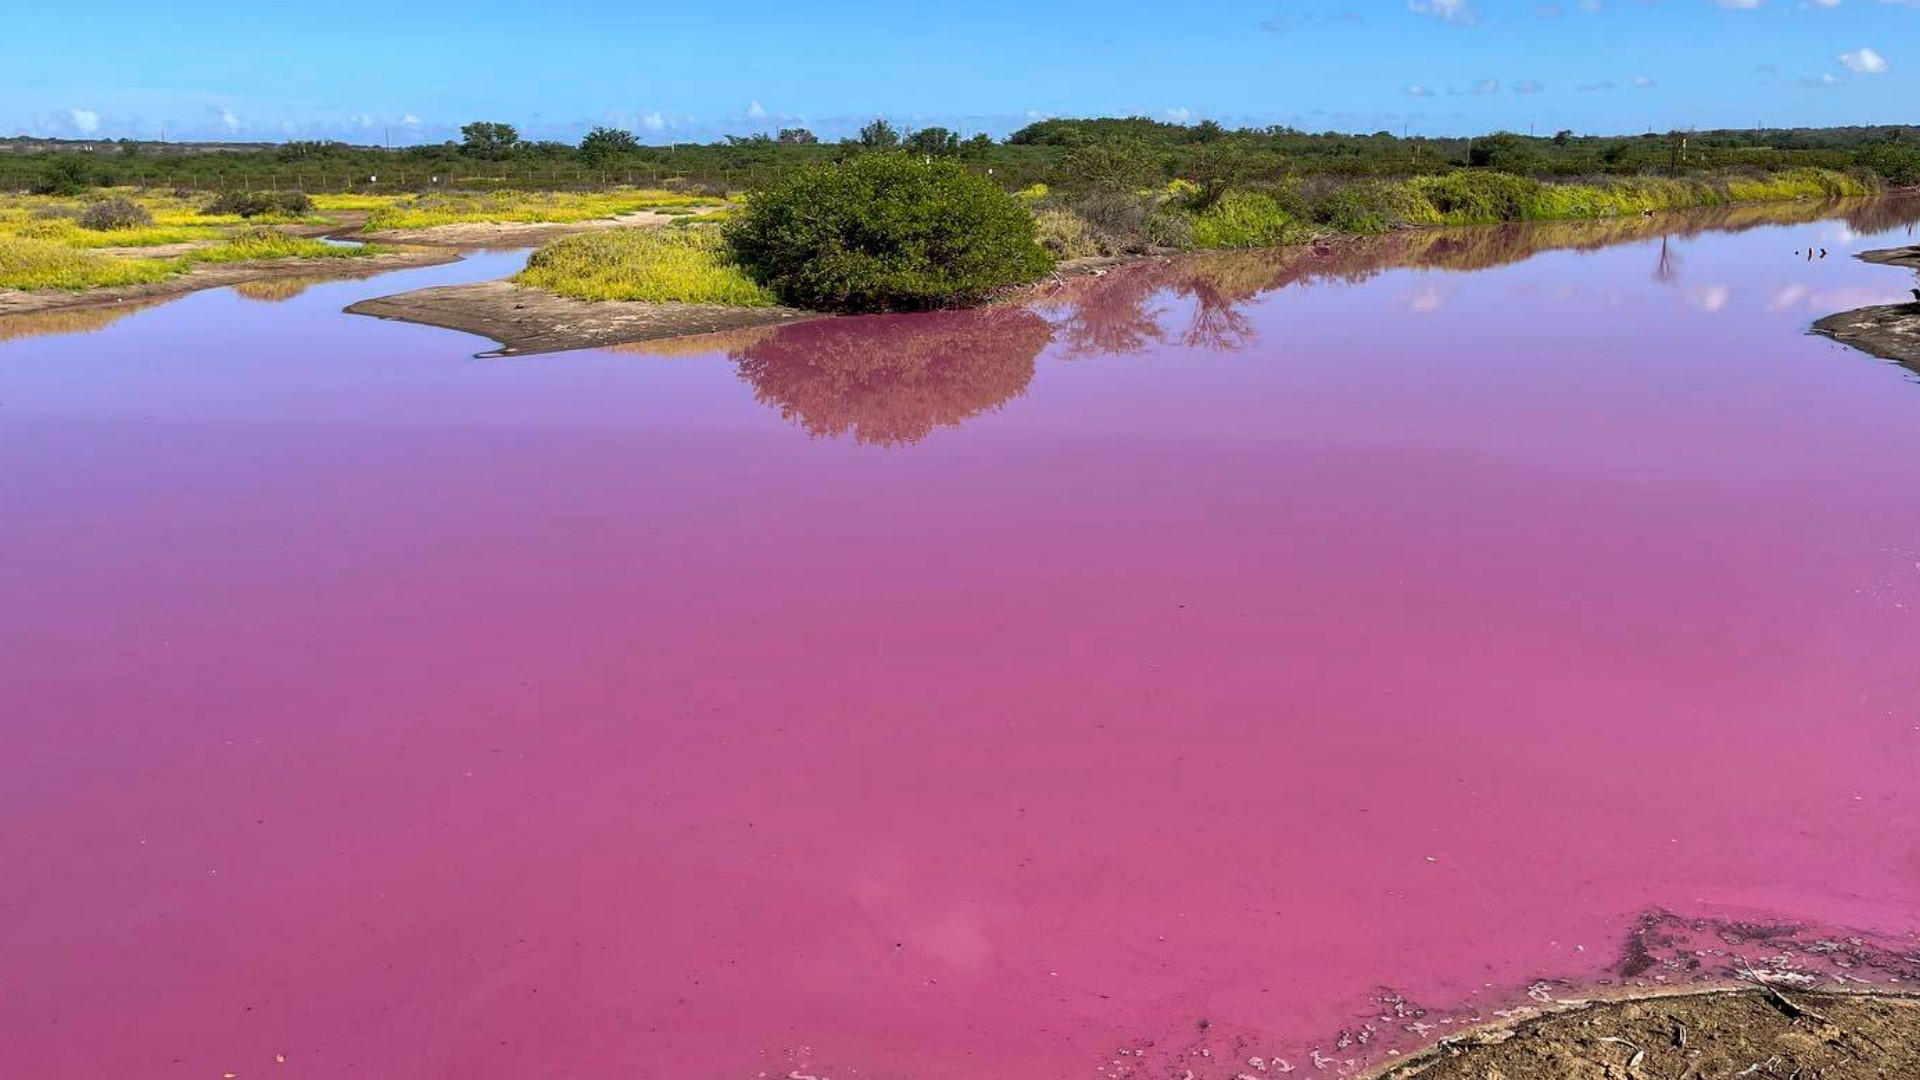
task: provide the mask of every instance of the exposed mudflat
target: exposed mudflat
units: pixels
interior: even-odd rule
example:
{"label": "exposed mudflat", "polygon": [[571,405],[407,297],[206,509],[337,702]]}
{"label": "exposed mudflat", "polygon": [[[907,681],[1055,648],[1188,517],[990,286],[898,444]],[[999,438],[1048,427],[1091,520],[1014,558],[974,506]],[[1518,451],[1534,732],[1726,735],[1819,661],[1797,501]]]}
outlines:
{"label": "exposed mudflat", "polygon": [[[776,326],[832,316],[793,308],[741,308],[716,305],[575,300],[502,280],[491,282],[428,288],[360,302],[345,309],[350,313],[438,326],[489,338],[500,345],[500,355],[521,355],[638,344],[751,328]],[[1007,290],[1002,301],[1027,301],[1065,279],[1100,276],[1112,268],[1148,260],[1101,258],[1062,263],[1054,275],[1036,284]]]}
{"label": "exposed mudflat", "polygon": [[824,316],[788,308],[748,308],[707,305],[574,300],[502,280],[472,284],[436,287],[358,302],[345,309],[350,313],[436,326],[486,337],[500,344],[499,354],[531,354],[600,347],[791,323]]}
{"label": "exposed mudflat", "polygon": [[[1915,302],[1862,308],[1829,316],[1814,323],[1812,330],[1876,356],[1920,369],[1920,292]],[[1859,256],[1863,261],[1920,270],[1920,246],[1864,252]]]}
{"label": "exposed mudflat", "polygon": [[1731,1077],[1837,1080],[1920,1076],[1920,1001],[1907,997],[1876,994],[1816,994],[1759,987],[1582,1003],[1513,1024],[1458,1037],[1377,1074],[1380,1080],[1683,1080]]}
{"label": "exposed mudflat", "polygon": [[274,278],[291,277],[338,280],[368,277],[390,271],[458,261],[460,255],[451,249],[423,248],[412,250],[387,252],[348,259],[291,259],[198,266],[187,272],[159,281],[134,285],[81,291],[0,289],[0,316],[117,305]]}

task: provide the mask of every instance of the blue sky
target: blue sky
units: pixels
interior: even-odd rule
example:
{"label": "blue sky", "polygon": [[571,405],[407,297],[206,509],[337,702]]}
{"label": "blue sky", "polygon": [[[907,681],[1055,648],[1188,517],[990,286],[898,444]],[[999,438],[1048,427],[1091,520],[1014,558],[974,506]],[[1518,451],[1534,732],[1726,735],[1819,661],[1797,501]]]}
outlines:
{"label": "blue sky", "polygon": [[1000,135],[1045,115],[1138,115],[1333,130],[1458,134],[1498,129],[1599,131],[1920,121],[1920,0],[1160,0],[974,0],[962,3],[736,0],[720,5],[501,0],[336,0],[319,6],[209,0],[187,7],[144,0],[97,0],[89,5],[16,4],[0,40],[0,134],[119,137],[216,138],[438,141],[472,118],[508,120],[528,136],[573,140],[594,123],[630,127],[649,141],[700,140],[800,123],[833,137],[880,113],[912,127],[933,124]]}

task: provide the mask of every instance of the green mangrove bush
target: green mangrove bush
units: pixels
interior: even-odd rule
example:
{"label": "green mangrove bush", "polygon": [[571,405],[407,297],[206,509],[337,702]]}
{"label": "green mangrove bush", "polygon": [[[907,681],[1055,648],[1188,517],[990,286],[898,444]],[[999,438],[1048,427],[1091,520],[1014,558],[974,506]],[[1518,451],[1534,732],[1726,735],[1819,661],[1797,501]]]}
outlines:
{"label": "green mangrove bush", "polygon": [[950,159],[925,160],[898,153],[867,153],[843,164],[808,167],[751,196],[745,208],[725,224],[727,241],[745,270],[786,304],[817,310],[848,312],[931,309],[979,302],[1001,287],[1034,281],[1052,270],[1056,258],[1037,242],[1035,221],[1027,207],[991,180]]}

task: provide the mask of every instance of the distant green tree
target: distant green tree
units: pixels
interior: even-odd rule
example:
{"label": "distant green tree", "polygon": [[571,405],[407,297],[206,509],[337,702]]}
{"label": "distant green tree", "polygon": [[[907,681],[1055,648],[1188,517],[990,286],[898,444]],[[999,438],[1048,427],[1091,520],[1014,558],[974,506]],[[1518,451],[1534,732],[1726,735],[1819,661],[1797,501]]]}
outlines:
{"label": "distant green tree", "polygon": [[1204,119],[1191,128],[1189,139],[1196,143],[1205,143],[1214,142],[1226,136],[1227,132],[1223,125],[1212,119]]}
{"label": "distant green tree", "polygon": [[487,158],[501,158],[511,153],[519,143],[519,136],[515,127],[509,124],[496,122],[477,121],[465,125],[460,129],[462,137],[461,151],[472,156]]}
{"label": "distant green tree", "polygon": [[1920,145],[1888,142],[1865,147],[1858,155],[1858,163],[1880,175],[1889,185],[1898,186],[1920,185]]}
{"label": "distant green tree", "polygon": [[629,131],[610,127],[596,126],[583,137],[578,147],[581,158],[591,164],[600,165],[617,158],[637,152],[640,148],[639,140]]}
{"label": "distant green tree", "polygon": [[1538,156],[1523,137],[1507,132],[1501,132],[1474,140],[1468,156],[1468,164],[1474,167],[1517,173],[1531,172],[1538,160]]}
{"label": "distant green tree", "polygon": [[945,127],[933,126],[911,132],[904,141],[905,148],[913,153],[938,156],[958,153],[960,142],[958,135]]}
{"label": "distant green tree", "polygon": [[890,149],[900,147],[901,135],[885,118],[878,118],[861,128],[858,141],[861,146],[868,149]]}
{"label": "distant green tree", "polygon": [[814,145],[819,142],[818,137],[809,129],[802,127],[780,128],[776,141],[783,145]]}
{"label": "distant green tree", "polygon": [[1056,175],[1057,182],[1064,187],[1098,191],[1132,191],[1159,181],[1159,166],[1151,149],[1138,138],[1103,138],[1071,148],[1062,159]]}
{"label": "distant green tree", "polygon": [[97,171],[88,159],[78,154],[63,153],[52,157],[30,189],[35,194],[66,196],[81,194],[94,186],[99,179]]}

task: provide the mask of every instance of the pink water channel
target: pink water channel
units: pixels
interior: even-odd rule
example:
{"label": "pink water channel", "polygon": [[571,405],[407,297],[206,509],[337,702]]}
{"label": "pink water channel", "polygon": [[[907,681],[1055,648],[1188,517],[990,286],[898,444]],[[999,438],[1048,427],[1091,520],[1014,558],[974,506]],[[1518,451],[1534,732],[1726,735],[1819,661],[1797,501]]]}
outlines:
{"label": "pink water channel", "polygon": [[516,253],[300,290],[213,291],[110,317],[0,321],[0,1075],[21,1080],[185,1078],[1047,1080],[1357,1074],[1461,1025],[1592,989],[1709,980],[1762,964],[1834,985],[1913,980],[1920,882],[1920,378],[1804,331],[1821,314],[1904,297],[1912,276],[1849,255],[1914,242],[1916,203],[1400,238],[1365,248],[1150,264],[1048,289],[1031,307],[819,323],[674,347],[479,360],[480,339],[340,313],[353,299],[511,272]]}

